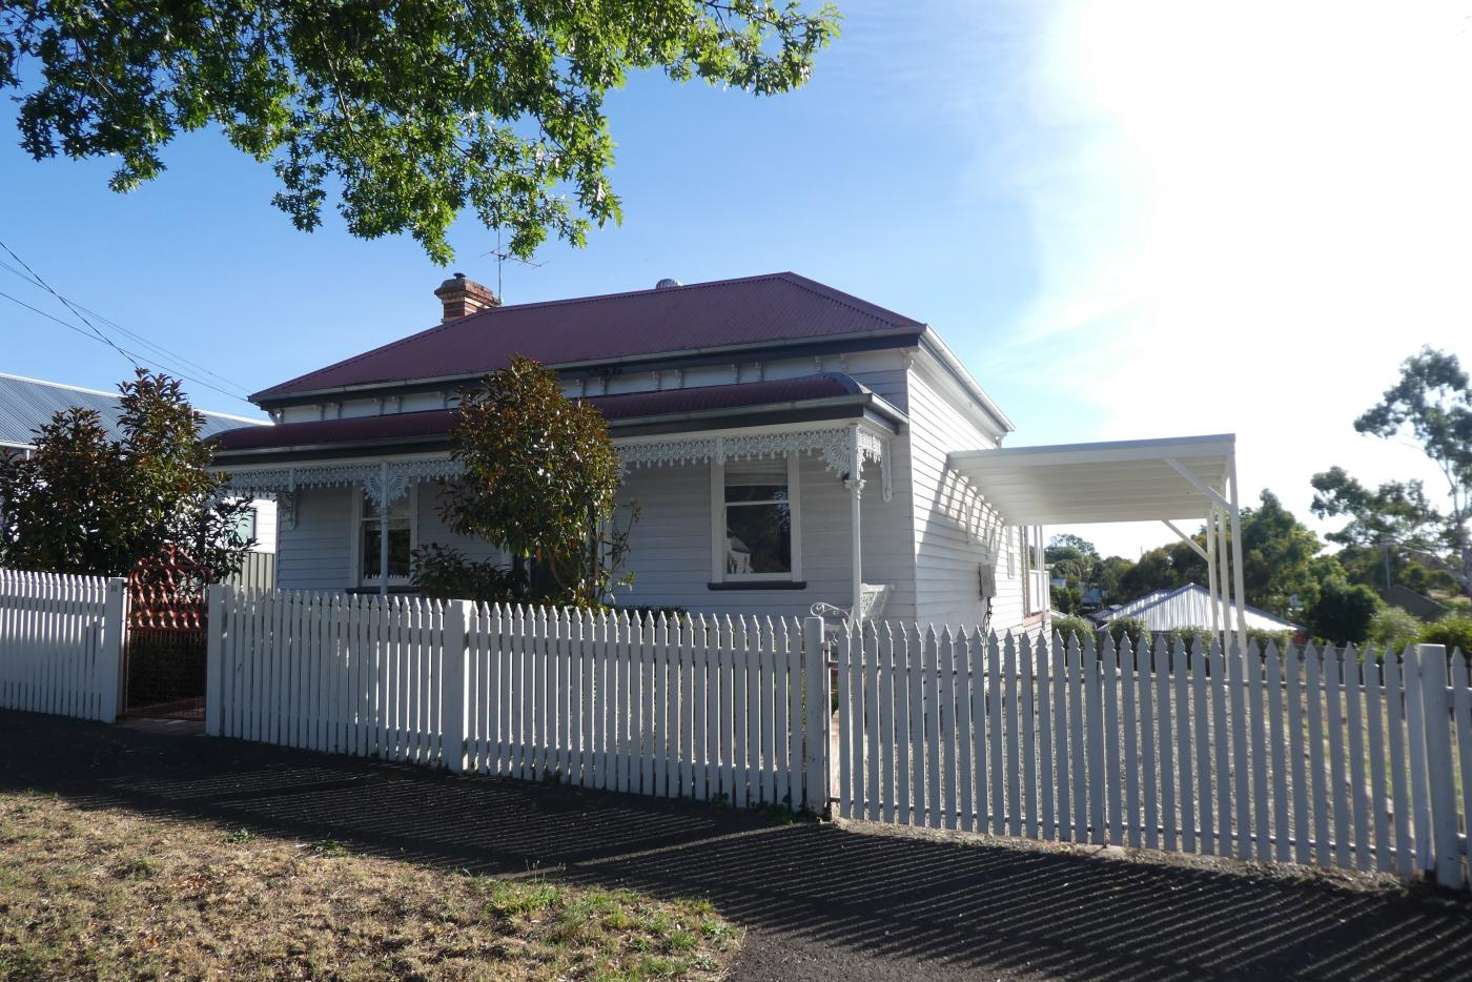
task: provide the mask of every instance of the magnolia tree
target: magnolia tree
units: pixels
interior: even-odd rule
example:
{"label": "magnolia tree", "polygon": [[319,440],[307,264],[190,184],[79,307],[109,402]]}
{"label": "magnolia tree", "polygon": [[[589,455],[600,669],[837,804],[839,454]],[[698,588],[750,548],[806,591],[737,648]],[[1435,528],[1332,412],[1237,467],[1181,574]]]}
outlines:
{"label": "magnolia tree", "polygon": [[[566,399],[555,374],[530,359],[514,358],[508,367],[486,376],[479,387],[465,392],[451,432],[451,454],[464,468],[463,476],[447,481],[440,512],[452,531],[491,542],[512,557],[511,570],[465,560],[457,551],[430,546],[415,553],[416,582],[425,592],[481,599],[534,599],[591,606],[603,602],[612,588],[631,579],[614,577],[625,553],[633,515],[621,528],[615,520],[615,496],[621,482],[620,466],[601,413],[594,406]],[[525,575],[529,559],[536,575]]]}
{"label": "magnolia tree", "polygon": [[0,459],[0,566],[72,574],[127,576],[143,563],[170,554],[184,559],[204,580],[215,581],[235,571],[253,541],[241,535],[239,518],[248,505],[223,496],[224,477],[210,472],[212,448],[199,437],[204,418],[188,404],[177,380],[140,369],[133,380],[122,383],[117,438],[110,437],[97,411],[77,407],[57,413],[38,430],[33,450]]}

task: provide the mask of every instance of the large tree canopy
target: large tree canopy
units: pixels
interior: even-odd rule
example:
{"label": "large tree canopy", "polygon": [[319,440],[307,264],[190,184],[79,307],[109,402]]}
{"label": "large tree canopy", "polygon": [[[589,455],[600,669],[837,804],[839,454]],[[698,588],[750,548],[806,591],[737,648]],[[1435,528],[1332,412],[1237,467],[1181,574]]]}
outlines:
{"label": "large tree canopy", "polygon": [[162,150],[178,133],[217,125],[234,146],[261,161],[273,161],[282,186],[274,201],[303,231],[316,228],[330,190],[340,191],[340,210],[352,234],[367,238],[408,231],[442,264],[453,256],[445,235],[456,215],[468,206],[486,226],[510,231],[510,252],[527,258],[549,232],[580,245],[589,227],[620,218],[619,202],[607,179],[615,147],[605,119],[604,98],[632,69],[661,68],[672,80],[701,79],[766,95],[791,90],[808,79],[815,54],[837,33],[837,11],[778,0],[202,0],[162,3],[20,0],[0,5],[0,89],[19,90],[22,145],[33,157],[116,158],[112,187],[125,191],[163,172]]}
{"label": "large tree canopy", "polygon": [[1472,387],[1456,356],[1428,348],[1403,362],[1401,378],[1378,403],[1355,420],[1356,430],[1388,439],[1408,431],[1445,476],[1448,506],[1437,508],[1418,480],[1386,482],[1371,490],[1338,466],[1313,476],[1314,512],[1322,517],[1348,516],[1349,522],[1329,539],[1362,550],[1388,546],[1448,573],[1468,596],[1472,596],[1472,453]]}

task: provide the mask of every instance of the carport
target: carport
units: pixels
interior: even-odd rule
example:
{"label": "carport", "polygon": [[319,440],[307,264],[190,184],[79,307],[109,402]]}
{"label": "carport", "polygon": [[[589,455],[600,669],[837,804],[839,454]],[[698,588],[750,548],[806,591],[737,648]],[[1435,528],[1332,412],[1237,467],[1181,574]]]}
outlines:
{"label": "carport", "polygon": [[[1239,645],[1245,650],[1246,638],[1239,502],[1233,433],[1161,439],[956,451],[948,455],[948,467],[964,477],[1010,526],[1032,526],[1160,520],[1207,562],[1213,632],[1237,631]],[[1206,522],[1206,548],[1190,537],[1177,523],[1200,519]]]}

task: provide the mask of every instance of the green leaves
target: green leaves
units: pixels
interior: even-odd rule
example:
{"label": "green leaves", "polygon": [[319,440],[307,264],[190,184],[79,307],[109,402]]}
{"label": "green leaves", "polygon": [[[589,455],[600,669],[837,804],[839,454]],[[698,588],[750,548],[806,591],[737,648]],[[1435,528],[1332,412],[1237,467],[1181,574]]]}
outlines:
{"label": "green leaves", "polygon": [[[161,150],[180,132],[218,125],[233,145],[258,160],[271,160],[282,186],[272,201],[303,231],[318,227],[329,193],[337,192],[340,212],[352,234],[367,238],[407,232],[440,264],[453,258],[445,234],[459,212],[469,207],[485,225],[509,231],[511,252],[526,259],[549,234],[580,245],[590,228],[621,219],[620,203],[608,180],[614,146],[604,113],[603,98],[633,70],[661,67],[673,81],[695,78],[764,95],[792,90],[807,81],[817,52],[837,35],[838,13],[829,5],[809,14],[800,3],[771,0],[607,0],[597,3],[556,0],[268,0],[264,2],[197,0],[167,4],[96,4],[82,0],[23,0],[0,9],[0,88],[20,89],[22,146],[35,158],[114,156],[120,161],[110,186],[124,192],[163,173]],[[22,85],[17,65],[30,58],[42,67],[37,85]]]}
{"label": "green leaves", "polygon": [[464,392],[451,432],[451,454],[465,466],[465,476],[448,483],[442,514],[454,531],[488,540],[516,557],[538,560],[562,588],[556,602],[596,603],[600,600],[627,535],[612,530],[615,496],[621,482],[620,466],[601,413],[590,405],[572,402],[563,395],[555,373],[520,356],[506,368],[487,375],[479,388]]}
{"label": "green leaves", "polygon": [[1445,476],[1449,508],[1444,511],[1432,502],[1420,480],[1384,482],[1372,491],[1339,467],[1313,475],[1314,513],[1323,517],[1349,516],[1350,522],[1328,538],[1359,550],[1393,545],[1403,556],[1409,556],[1451,576],[1466,595],[1472,596],[1472,443],[1472,385],[1455,355],[1427,348],[1403,362],[1400,380],[1384,393],[1382,400],[1355,420],[1355,430],[1388,439],[1408,430]]}
{"label": "green leaves", "polygon": [[0,528],[0,565],[41,571],[102,575],[128,575],[144,560],[157,558],[172,546],[184,554],[207,580],[216,580],[238,568],[242,554],[251,544],[237,532],[237,519],[248,503],[219,499],[223,478],[208,472],[211,449],[198,438],[203,418],[189,406],[176,379],[139,370],[134,380],[120,384],[120,440],[110,439],[96,411],[75,408],[59,413],[40,428],[30,456],[13,455],[0,462],[0,497],[5,503]]}

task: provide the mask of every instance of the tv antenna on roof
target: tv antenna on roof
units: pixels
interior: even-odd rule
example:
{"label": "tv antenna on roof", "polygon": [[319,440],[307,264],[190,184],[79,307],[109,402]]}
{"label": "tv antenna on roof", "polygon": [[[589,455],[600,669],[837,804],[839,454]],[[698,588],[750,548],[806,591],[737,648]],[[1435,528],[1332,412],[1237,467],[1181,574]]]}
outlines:
{"label": "tv antenna on roof", "polygon": [[482,255],[494,257],[497,263],[496,292],[497,297],[504,303],[505,299],[503,291],[503,264],[509,260],[533,268],[541,268],[546,262],[536,262],[523,258],[503,249],[501,227],[496,226],[496,248]]}

